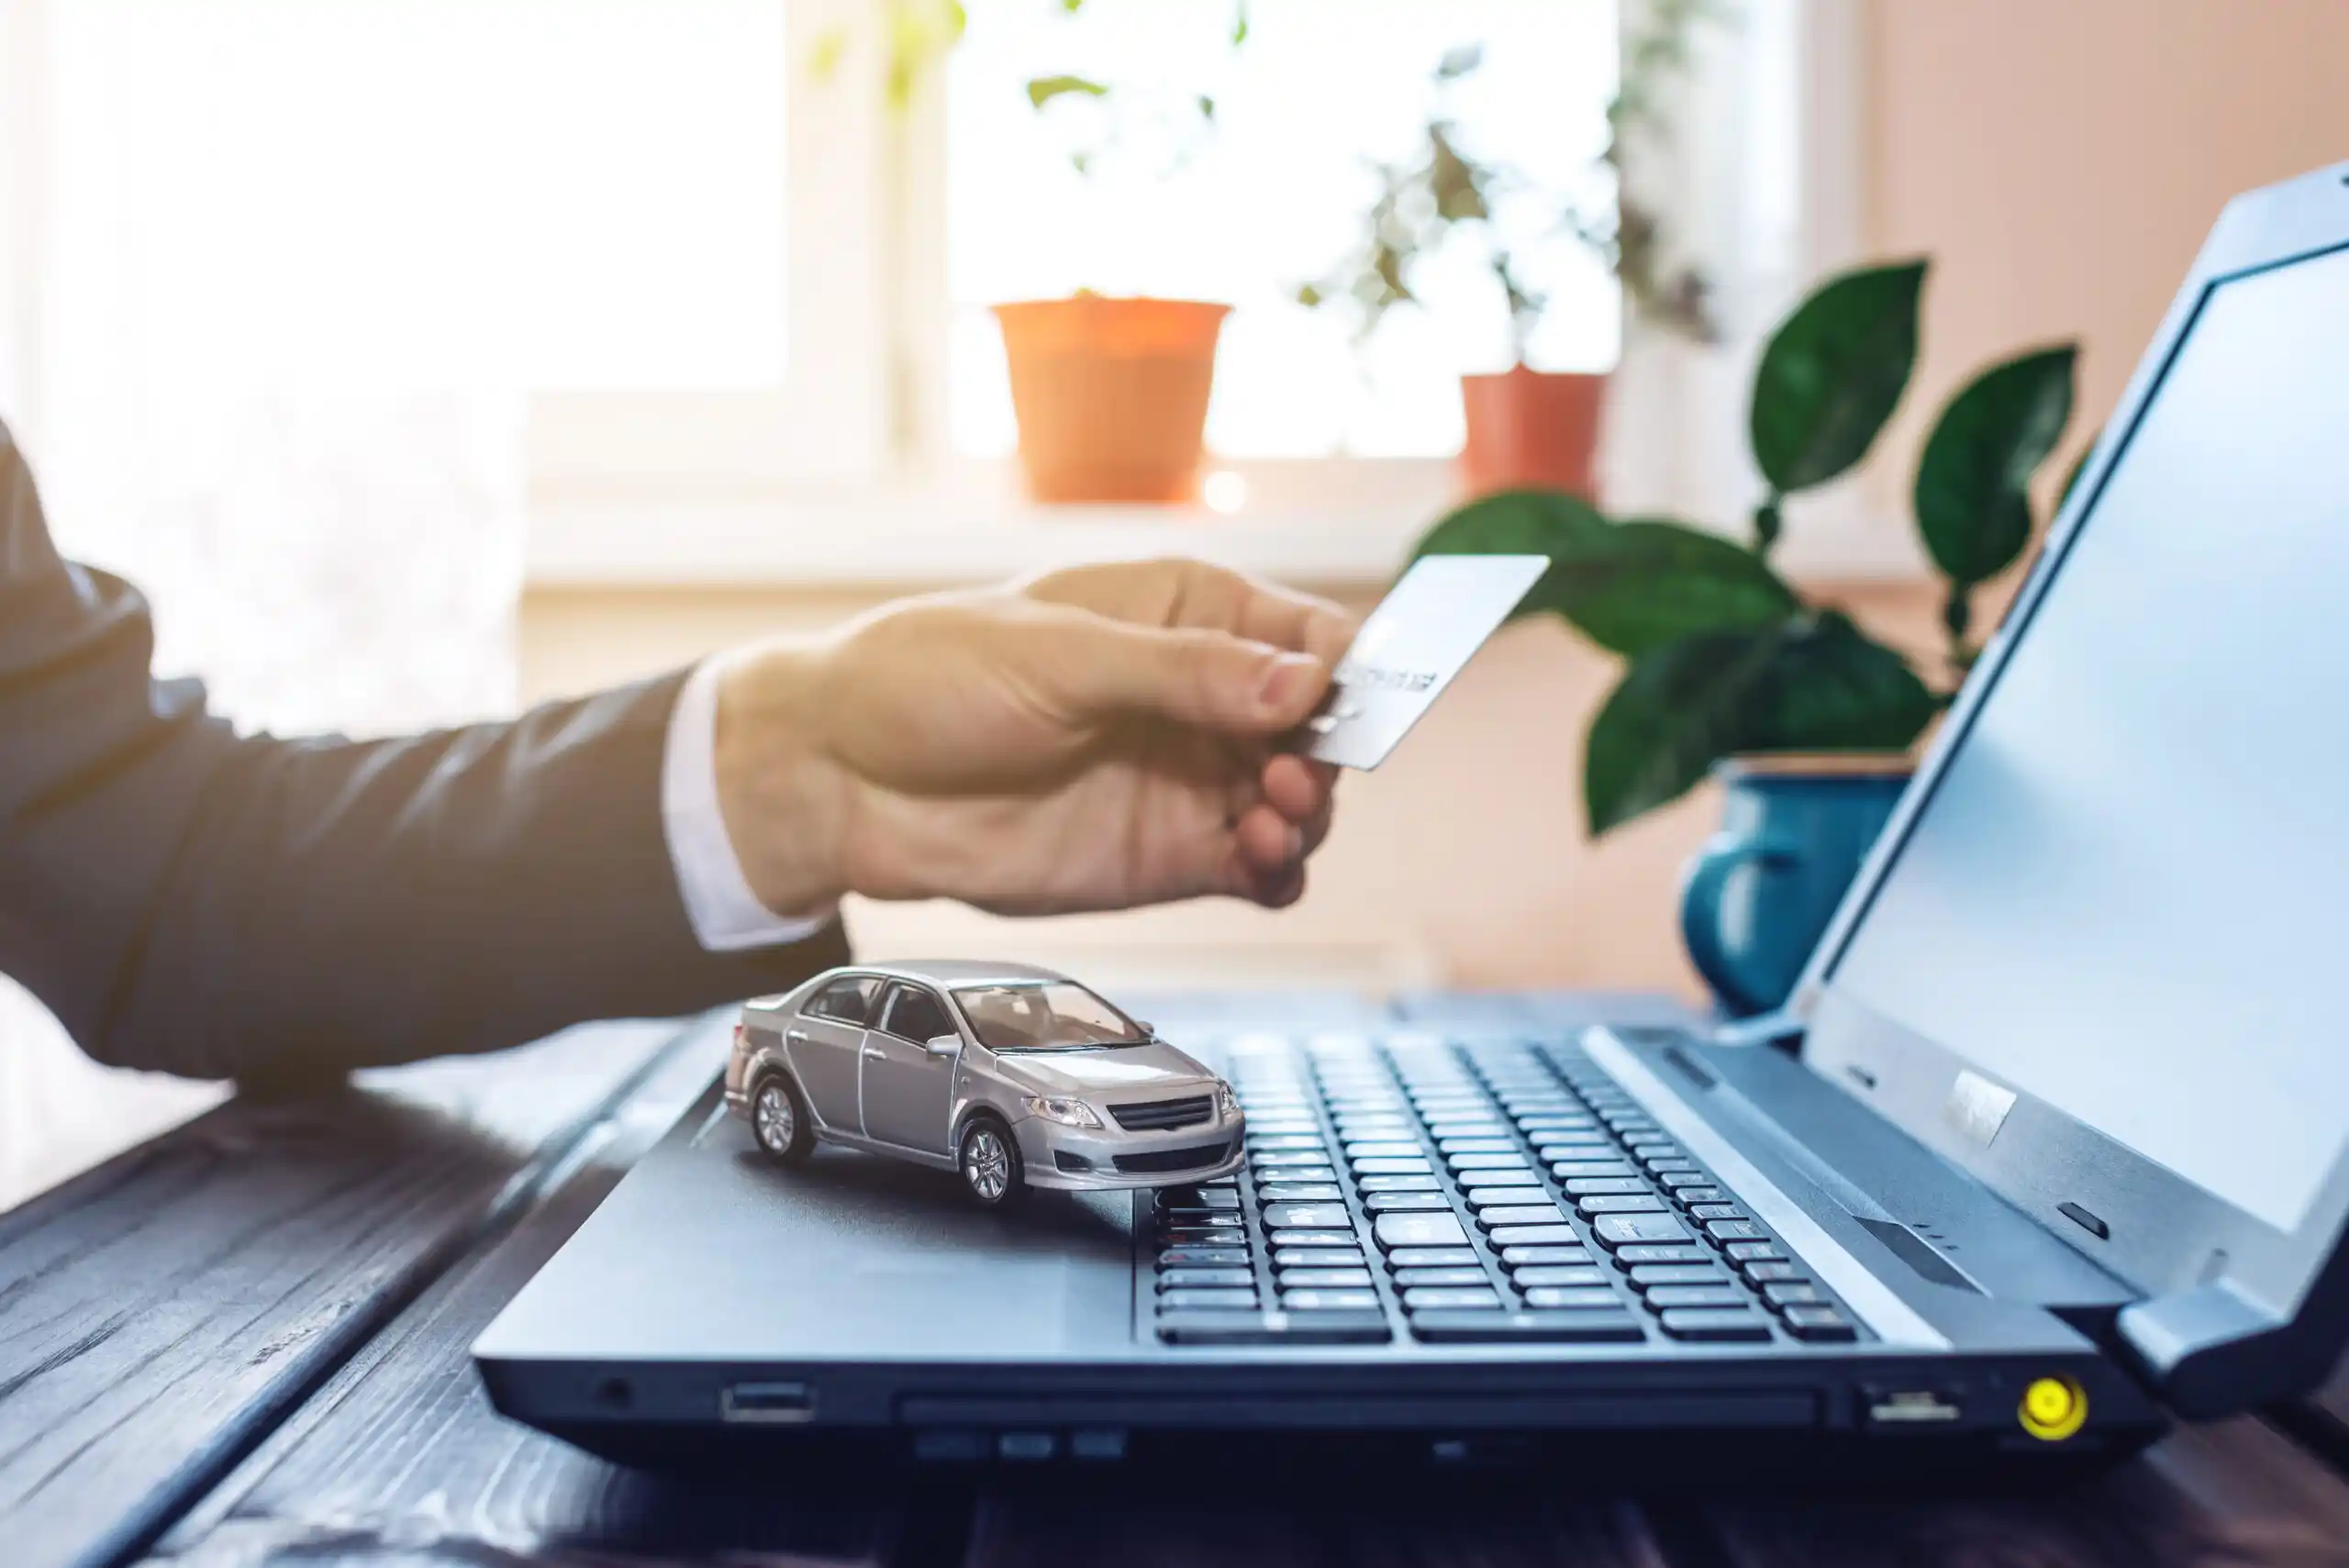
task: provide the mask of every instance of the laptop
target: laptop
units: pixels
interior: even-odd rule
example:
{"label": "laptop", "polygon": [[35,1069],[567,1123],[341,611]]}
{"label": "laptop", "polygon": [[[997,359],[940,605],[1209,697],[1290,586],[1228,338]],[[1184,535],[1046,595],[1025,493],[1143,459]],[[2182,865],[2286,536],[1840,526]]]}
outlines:
{"label": "laptop", "polygon": [[[2132,1451],[2170,1420],[2249,1410],[2316,1385],[2349,1340],[2349,1051],[2343,1044],[2341,937],[2349,928],[2349,817],[2337,800],[2349,752],[2349,165],[2239,197],[2219,221],[2030,575],[1781,1014],[1723,1029],[1529,1026],[1216,1028],[1180,1040],[1234,1084],[1248,1120],[1247,1163],[1228,1179],[1157,1192],[1046,1195],[1018,1214],[974,1213],[949,1176],[845,1151],[784,1171],[761,1159],[715,1084],[479,1338],[473,1356],[498,1409],[591,1449],[634,1461],[752,1445],[918,1462],[1094,1466],[1367,1450],[1438,1466],[1536,1454],[1832,1454],[1899,1465],[2049,1464]],[[1185,1280],[1218,1272],[1211,1308]],[[1342,1333],[1315,1307],[1342,1295]]]}

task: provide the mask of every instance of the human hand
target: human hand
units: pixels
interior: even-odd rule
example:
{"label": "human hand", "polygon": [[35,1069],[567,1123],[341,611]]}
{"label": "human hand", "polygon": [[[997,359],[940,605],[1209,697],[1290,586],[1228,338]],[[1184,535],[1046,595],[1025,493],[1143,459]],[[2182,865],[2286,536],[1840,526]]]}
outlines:
{"label": "human hand", "polygon": [[1281,907],[1302,894],[1305,861],[1328,831],[1335,770],[1270,749],[1316,707],[1355,628],[1338,607],[1193,561],[1075,567],[996,590],[933,595],[890,604],[822,639],[763,644],[730,657],[720,676],[718,734],[718,794],[728,828],[755,893],[783,914],[818,909],[850,891],[885,900],[947,896],[1000,913],[1034,914],[1118,908],[1219,893]]}

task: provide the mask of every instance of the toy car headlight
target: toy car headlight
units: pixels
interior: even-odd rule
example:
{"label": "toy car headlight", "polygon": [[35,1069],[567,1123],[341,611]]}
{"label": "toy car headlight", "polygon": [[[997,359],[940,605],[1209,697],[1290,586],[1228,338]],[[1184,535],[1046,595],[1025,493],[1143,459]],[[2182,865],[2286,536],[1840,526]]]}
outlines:
{"label": "toy car headlight", "polygon": [[1059,1124],[1074,1127],[1098,1129],[1103,1125],[1092,1107],[1070,1096],[1023,1096],[1023,1103],[1030,1113]]}
{"label": "toy car headlight", "polygon": [[1234,1092],[1229,1084],[1219,1083],[1217,1088],[1217,1106],[1220,1117],[1226,1119],[1236,1118],[1241,1112]]}

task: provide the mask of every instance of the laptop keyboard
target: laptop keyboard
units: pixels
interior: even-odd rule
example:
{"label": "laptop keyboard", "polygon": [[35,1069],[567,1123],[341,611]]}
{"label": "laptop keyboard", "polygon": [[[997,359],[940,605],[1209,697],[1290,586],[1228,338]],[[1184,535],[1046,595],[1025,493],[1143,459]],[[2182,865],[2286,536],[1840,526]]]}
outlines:
{"label": "laptop keyboard", "polygon": [[1155,1335],[1167,1345],[1364,1344],[1406,1340],[1441,1344],[1847,1341],[1859,1336],[1854,1318],[1781,1241],[1575,1045],[1496,1043],[1472,1050],[1432,1037],[1319,1039],[1302,1046],[1258,1038],[1235,1044],[1229,1073],[1248,1118],[1248,1167],[1231,1180],[1145,1194],[1154,1227],[1143,1267]]}

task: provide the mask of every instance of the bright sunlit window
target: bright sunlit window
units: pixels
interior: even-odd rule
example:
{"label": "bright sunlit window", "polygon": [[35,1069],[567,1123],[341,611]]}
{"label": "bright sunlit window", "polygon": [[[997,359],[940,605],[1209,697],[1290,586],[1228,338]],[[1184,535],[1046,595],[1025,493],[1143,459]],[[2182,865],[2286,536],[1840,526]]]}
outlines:
{"label": "bright sunlit window", "polygon": [[94,353],[93,374],[117,375],[162,360],[334,384],[491,383],[519,389],[770,386],[782,381],[785,351],[785,37],[780,0],[76,0],[50,6],[52,215],[48,286],[60,350]]}
{"label": "bright sunlit window", "polygon": [[[1474,255],[1455,247],[1410,279],[1427,309],[1398,309],[1361,352],[1343,317],[1297,304],[1297,286],[1323,276],[1347,251],[1378,188],[1374,164],[1414,157],[1435,100],[1431,77],[1448,51],[1481,41],[1485,63],[1451,100],[1463,145],[1523,172],[1526,185],[1496,214],[1551,300],[1526,355],[1538,369],[1607,370],[1620,350],[1618,292],[1606,268],[1557,225],[1563,203],[1607,200],[1598,159],[1618,64],[1614,0],[1252,0],[1245,39],[1234,46],[1229,0],[1093,0],[1072,17],[1059,0],[995,0],[971,5],[969,32],[950,65],[948,204],[952,320],[950,417],[956,449],[974,457],[1008,452],[1016,434],[1000,340],[988,305],[1086,290],[1221,300],[1237,306],[1225,329],[1207,436],[1215,451],[1230,457],[1433,456],[1456,451],[1461,439],[1458,373],[1505,368],[1512,352],[1501,289]],[[1027,84],[1062,73],[1114,87],[1107,102],[1075,92],[1031,108]],[[1213,100],[1211,120],[1187,110],[1203,95]]]}

